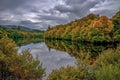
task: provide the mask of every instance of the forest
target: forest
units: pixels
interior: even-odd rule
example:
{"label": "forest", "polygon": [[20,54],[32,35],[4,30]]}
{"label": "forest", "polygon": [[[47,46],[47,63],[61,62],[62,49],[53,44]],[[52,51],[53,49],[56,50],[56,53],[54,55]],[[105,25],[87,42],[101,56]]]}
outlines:
{"label": "forest", "polygon": [[[9,38],[13,39],[17,44],[20,44],[20,41],[22,40],[23,42],[21,42],[21,43],[26,43],[27,41],[31,41],[32,42],[32,41],[41,41],[43,39],[43,33],[44,33],[44,31],[40,31],[40,30],[25,30],[25,29],[21,29],[19,27],[16,26],[15,27],[13,26],[14,27],[7,28],[2,26],[2,25],[0,26],[0,38],[2,36],[2,34],[6,34]],[[19,41],[19,40],[21,40]],[[27,40],[25,41],[25,40]]]}
{"label": "forest", "polygon": [[48,28],[48,30],[44,33],[44,37],[47,39],[63,40],[67,40],[81,42],[99,43],[112,43],[119,42],[120,40],[120,11],[118,12],[111,18],[109,18],[105,16],[101,16],[93,14],[92,13],[88,15],[87,16],[77,20],[75,20],[67,24],[62,25],[58,25],[54,27],[50,28]]}

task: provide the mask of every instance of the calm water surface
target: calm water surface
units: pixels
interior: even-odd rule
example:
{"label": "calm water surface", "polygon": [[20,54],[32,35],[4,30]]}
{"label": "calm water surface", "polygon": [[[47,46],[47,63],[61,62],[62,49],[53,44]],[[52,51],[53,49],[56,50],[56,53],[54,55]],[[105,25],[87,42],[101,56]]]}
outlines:
{"label": "calm water surface", "polygon": [[76,58],[79,58],[79,54],[81,54],[81,52],[86,54],[87,53],[89,52],[91,56],[91,57],[95,57],[99,55],[98,54],[105,50],[109,49],[110,48],[115,48],[116,46],[116,44],[112,45],[114,44],[99,44],[101,45],[93,44],[86,44],[78,43],[67,41],[61,41],[49,40],[45,40],[45,42],[35,43],[31,43],[24,45],[20,46],[18,51],[19,53],[23,50],[31,49],[30,50],[30,51],[34,58],[38,57],[37,58],[42,62],[44,68],[46,68],[46,77],[43,78],[43,80],[46,80],[47,76],[53,71],[51,70],[58,69],[63,66],[64,66],[64,67],[68,65],[72,66],[76,66],[77,60],[76,62]]}
{"label": "calm water surface", "polygon": [[58,69],[62,66],[64,66],[64,67],[68,65],[72,66],[76,66],[75,65],[76,60],[75,57],[71,56],[67,53],[63,51],[61,51],[54,49],[49,49],[45,43],[43,42],[39,42],[41,43],[32,43],[20,46],[18,51],[19,53],[23,50],[30,49],[30,51],[34,58],[35,57],[37,56],[38,58],[42,63],[44,68],[46,68],[46,72],[47,76],[53,69]]}

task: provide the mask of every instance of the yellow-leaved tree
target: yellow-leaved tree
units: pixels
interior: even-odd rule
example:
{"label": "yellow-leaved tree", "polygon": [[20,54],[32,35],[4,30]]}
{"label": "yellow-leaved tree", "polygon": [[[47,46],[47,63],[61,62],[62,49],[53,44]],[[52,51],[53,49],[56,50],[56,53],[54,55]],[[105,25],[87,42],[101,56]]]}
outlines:
{"label": "yellow-leaved tree", "polygon": [[36,80],[35,79],[41,80],[43,76],[45,69],[43,69],[41,63],[38,59],[34,59],[28,50],[24,51],[20,54],[17,53],[17,49],[16,45],[13,40],[8,38],[7,35],[2,35],[2,38],[0,40],[0,79],[5,80],[9,79],[12,80],[18,80],[16,79],[21,80],[32,79]]}

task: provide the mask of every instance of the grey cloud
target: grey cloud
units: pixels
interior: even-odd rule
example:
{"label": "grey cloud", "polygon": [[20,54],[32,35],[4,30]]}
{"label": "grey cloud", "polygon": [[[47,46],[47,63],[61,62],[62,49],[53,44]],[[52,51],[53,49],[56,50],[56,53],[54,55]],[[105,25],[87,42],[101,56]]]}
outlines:
{"label": "grey cloud", "polygon": [[115,12],[110,10],[105,10],[107,9],[103,10],[94,11],[95,14],[98,14],[102,16],[102,15],[106,15],[111,18],[114,14],[115,16]]}
{"label": "grey cloud", "polygon": [[43,20],[47,20],[54,21],[57,23],[61,23],[59,24],[64,23],[68,21],[68,18],[59,16],[58,14],[58,16],[52,15],[39,15],[39,19]]}
{"label": "grey cloud", "polygon": [[35,28],[39,28],[39,29],[43,26],[40,26],[41,22],[33,22],[29,20],[22,20],[24,21],[20,21],[19,24],[20,25],[28,27],[34,29]]}
{"label": "grey cloud", "polygon": [[35,23],[31,21],[27,20],[24,20],[19,22],[21,23],[19,24],[24,25],[30,25],[34,24],[38,24],[40,23],[36,23],[35,21]]}
{"label": "grey cloud", "polygon": [[56,7],[55,5],[55,10],[57,10],[61,12],[62,13],[71,12],[75,11],[74,10],[72,7],[64,5],[57,5]]}
{"label": "grey cloud", "polygon": [[68,5],[75,5],[81,3],[81,4],[85,2],[87,0],[65,0],[65,3]]}
{"label": "grey cloud", "polygon": [[119,10],[120,6],[119,3],[120,5],[120,0],[103,0],[105,1],[101,1],[92,8],[90,10],[91,12],[102,15],[107,15],[105,16],[111,17]]}
{"label": "grey cloud", "polygon": [[[43,19],[39,20],[41,19],[37,19],[37,15],[40,14],[46,14],[44,11],[43,13],[43,10],[50,9],[53,4],[51,0],[33,0],[35,1],[31,0],[1,0],[0,3],[0,24],[3,25],[7,24],[8,26],[8,24],[13,25],[23,25],[27,27],[33,28],[44,29],[48,27],[48,24],[56,24],[56,22],[42,20],[45,22],[40,21]],[[48,12],[47,14],[53,14],[52,12]],[[56,13],[54,12],[55,15]]]}
{"label": "grey cloud", "polygon": [[16,22],[9,20],[1,20],[0,18],[0,26],[1,24],[4,25],[18,25],[19,23],[20,22]]}
{"label": "grey cloud", "polygon": [[19,25],[27,27],[33,29],[37,29],[46,30],[48,28],[49,24],[49,23],[42,21],[44,22],[34,22],[27,20],[22,20],[24,21],[20,21],[19,24]]}
{"label": "grey cloud", "polygon": [[14,9],[23,5],[28,1],[26,0],[0,0],[0,10],[5,10]]}
{"label": "grey cloud", "polygon": [[73,20],[77,18],[80,18],[88,14],[89,13],[90,13],[89,9],[93,8],[98,2],[99,1],[95,1],[91,0],[93,1],[87,0],[73,0],[75,1],[71,0],[66,0],[64,5],[57,5],[53,8],[56,10],[62,13],[66,13],[68,15],[69,19],[69,20]]}
{"label": "grey cloud", "polygon": [[51,20],[66,20],[64,19],[66,18],[57,16],[49,15],[39,15],[40,17],[40,19]]}
{"label": "grey cloud", "polygon": [[0,24],[9,24],[18,25],[16,24],[24,25],[31,28],[46,29],[47,29],[48,25],[52,25],[63,24],[72,21],[72,20],[80,18],[85,16],[90,13],[92,13],[109,16],[110,17],[117,12],[120,8],[120,0],[1,0],[0,3]]}
{"label": "grey cloud", "polygon": [[[118,8],[120,8],[120,1],[118,0],[65,0],[65,4],[59,5],[57,5],[53,8],[56,10],[62,13],[66,13],[68,16],[70,21],[75,19],[80,18],[87,15],[87,14],[92,13],[103,15],[105,15],[109,17],[113,16],[114,13],[118,11]],[[92,11],[93,10],[95,11]]]}

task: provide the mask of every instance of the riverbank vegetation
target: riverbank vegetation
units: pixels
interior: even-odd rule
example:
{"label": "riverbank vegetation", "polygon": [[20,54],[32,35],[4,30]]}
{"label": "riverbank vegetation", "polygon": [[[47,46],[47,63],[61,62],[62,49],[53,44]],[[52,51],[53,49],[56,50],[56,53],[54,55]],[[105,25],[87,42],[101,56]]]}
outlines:
{"label": "riverbank vegetation", "polygon": [[120,78],[120,57],[119,59],[120,55],[120,45],[115,49],[108,49],[102,52],[97,56],[93,58],[89,52],[87,53],[82,52],[82,51],[80,52],[78,57],[77,58],[77,66],[73,67],[72,66],[62,67],[61,68],[57,70],[53,70],[51,74],[48,76],[48,80],[119,80]]}
{"label": "riverbank vegetation", "polygon": [[85,17],[82,18],[71,22],[67,24],[62,25],[58,25],[54,27],[50,28],[48,28],[48,30],[44,33],[44,37],[48,39],[63,40],[69,40],[81,42],[99,43],[97,42],[102,43],[112,43],[119,42],[120,40],[120,27],[119,29],[120,25],[120,11],[116,13],[111,19],[105,16],[101,16],[93,14],[90,14]]}
{"label": "riverbank vegetation", "polygon": [[22,51],[22,52],[18,54],[17,51],[18,51],[17,47],[15,43],[12,39],[8,38],[6,34],[1,34],[0,43],[0,79],[5,80],[28,80],[32,79],[33,80],[37,80],[37,79],[41,80],[45,73],[45,69],[41,67],[43,66],[42,65],[40,61],[36,58],[36,59],[32,57],[32,56],[29,51],[30,50]]}

